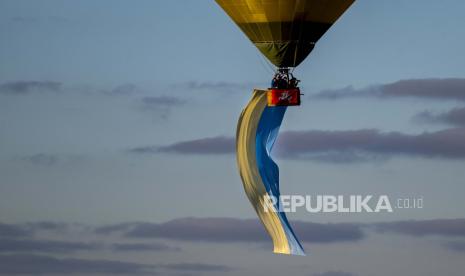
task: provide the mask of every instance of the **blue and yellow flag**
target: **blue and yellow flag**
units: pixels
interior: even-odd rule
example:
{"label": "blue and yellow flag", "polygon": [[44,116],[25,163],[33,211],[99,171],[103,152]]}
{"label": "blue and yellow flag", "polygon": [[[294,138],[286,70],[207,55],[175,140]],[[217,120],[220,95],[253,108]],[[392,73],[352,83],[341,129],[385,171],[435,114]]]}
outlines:
{"label": "blue and yellow flag", "polygon": [[279,189],[279,168],[272,159],[270,155],[286,110],[286,106],[279,106],[271,107],[267,106],[267,91],[261,90],[255,90],[250,101],[241,114],[238,123],[236,138],[237,161],[240,174],[244,187],[246,193],[266,230],[272,238],[275,253],[299,255],[305,255],[302,247],[295,235],[288,221],[284,212],[280,212],[279,200],[271,204],[268,198],[274,198],[279,199],[280,194]]}

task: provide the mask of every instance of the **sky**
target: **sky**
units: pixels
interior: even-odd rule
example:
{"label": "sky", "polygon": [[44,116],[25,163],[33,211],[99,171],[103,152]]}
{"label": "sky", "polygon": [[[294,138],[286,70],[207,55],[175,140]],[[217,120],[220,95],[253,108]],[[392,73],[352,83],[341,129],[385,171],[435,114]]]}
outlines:
{"label": "sky", "polygon": [[273,73],[268,63],[213,0],[104,1],[0,0],[0,274],[71,274],[86,275],[141,274],[164,275],[280,275],[286,273],[317,276],[422,275],[462,275],[465,248],[464,187],[465,143],[465,42],[462,1],[379,1],[357,0],[317,44],[314,51],[295,71],[303,92],[302,107],[288,108],[273,155],[280,166],[281,194],[322,195],[387,195],[391,198],[423,198],[424,208],[397,210],[391,213],[365,213],[349,214],[296,212],[288,215],[309,256],[304,257],[275,256],[271,252],[270,243],[246,197],[237,171],[234,150],[236,124],[241,111],[248,101],[254,88],[266,88]]}

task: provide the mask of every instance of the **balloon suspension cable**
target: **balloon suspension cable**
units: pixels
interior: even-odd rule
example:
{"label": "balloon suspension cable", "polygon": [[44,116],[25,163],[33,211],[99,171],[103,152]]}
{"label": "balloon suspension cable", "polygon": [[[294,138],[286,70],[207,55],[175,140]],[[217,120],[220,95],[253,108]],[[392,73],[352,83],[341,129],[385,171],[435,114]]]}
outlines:
{"label": "balloon suspension cable", "polygon": [[265,66],[265,70],[272,73],[273,74],[275,74],[276,70],[274,66],[272,65],[270,61],[264,58],[262,54],[257,53],[257,54],[259,57],[261,63],[264,68]]}

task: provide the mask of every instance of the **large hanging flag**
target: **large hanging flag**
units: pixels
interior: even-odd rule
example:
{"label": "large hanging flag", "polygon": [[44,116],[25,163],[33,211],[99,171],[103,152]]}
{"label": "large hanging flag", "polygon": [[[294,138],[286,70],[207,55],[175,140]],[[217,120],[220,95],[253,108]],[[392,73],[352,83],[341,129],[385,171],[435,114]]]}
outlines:
{"label": "large hanging flag", "polygon": [[273,203],[269,199],[273,198],[278,199],[280,195],[279,188],[279,168],[272,159],[270,155],[286,110],[287,106],[276,106],[272,107],[268,106],[267,91],[261,90],[255,90],[249,103],[245,108],[240,116],[237,128],[236,141],[236,145],[237,161],[241,178],[244,186],[245,191],[251,203],[272,239],[275,253],[303,255],[305,254],[289,223],[284,212],[280,212],[279,199]]}

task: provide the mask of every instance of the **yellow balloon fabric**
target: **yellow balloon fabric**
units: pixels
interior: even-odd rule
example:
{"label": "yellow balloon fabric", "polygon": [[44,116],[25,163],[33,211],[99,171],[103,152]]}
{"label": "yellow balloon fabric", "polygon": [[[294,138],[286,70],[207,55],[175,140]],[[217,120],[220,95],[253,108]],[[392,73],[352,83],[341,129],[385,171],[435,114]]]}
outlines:
{"label": "yellow balloon fabric", "polygon": [[296,67],[310,54],[315,44],[323,35],[350,6],[356,0],[215,0],[262,53],[265,56],[277,67]]}

